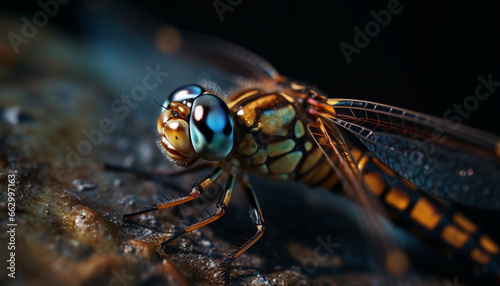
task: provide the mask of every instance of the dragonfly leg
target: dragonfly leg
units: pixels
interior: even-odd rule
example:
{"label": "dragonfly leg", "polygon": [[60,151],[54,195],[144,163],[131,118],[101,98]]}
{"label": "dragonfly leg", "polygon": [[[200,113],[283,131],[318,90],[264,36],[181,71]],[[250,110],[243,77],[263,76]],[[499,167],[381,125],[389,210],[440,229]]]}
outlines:
{"label": "dragonfly leg", "polygon": [[228,205],[234,188],[234,184],[236,176],[234,175],[230,175],[225,185],[223,194],[216,205],[216,212],[207,217],[190,225],[175,233],[165,241],[161,245],[162,249],[164,249],[174,240],[180,236],[184,234],[192,231],[211,223],[216,220],[220,218],[224,215],[227,210]]}
{"label": "dragonfly leg", "polygon": [[258,241],[263,234],[265,228],[264,221],[261,209],[259,205],[258,201],[253,189],[250,184],[246,179],[242,179],[241,184],[246,196],[250,203],[250,208],[249,213],[251,217],[253,223],[256,227],[257,231],[245,242],[235,251],[231,252],[229,255],[224,258],[225,264],[224,272],[225,276],[225,281],[226,285],[229,284],[230,272],[230,267],[232,262],[242,254],[256,242]]}
{"label": "dragonfly leg", "polygon": [[188,195],[177,198],[152,207],[131,213],[123,215],[123,220],[126,221],[136,216],[149,212],[163,209],[167,208],[188,202],[194,199],[204,192],[220,177],[223,172],[221,165],[212,171],[209,175],[194,186],[192,190]]}

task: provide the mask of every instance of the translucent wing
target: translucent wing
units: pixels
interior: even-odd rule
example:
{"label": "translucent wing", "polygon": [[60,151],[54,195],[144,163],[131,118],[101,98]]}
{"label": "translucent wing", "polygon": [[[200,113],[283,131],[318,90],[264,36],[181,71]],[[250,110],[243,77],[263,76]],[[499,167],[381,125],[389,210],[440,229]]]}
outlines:
{"label": "translucent wing", "polygon": [[157,69],[167,75],[161,83],[161,88],[150,91],[149,95],[154,97],[161,98],[165,97],[181,85],[197,83],[215,83],[222,92],[221,96],[248,83],[274,84],[274,78],[277,74],[273,67],[263,59],[241,47],[223,40],[191,32],[179,30],[146,13],[142,13],[140,9],[128,7],[125,3],[117,3],[111,2],[104,4],[88,4],[87,19],[94,19],[84,23],[83,26],[96,60],[90,64],[97,66],[97,70],[103,70],[110,85],[118,86],[122,89],[128,86],[133,89],[136,78],[149,72],[146,68]]}
{"label": "translucent wing", "polygon": [[336,126],[330,124],[322,118],[318,118],[315,123],[311,123],[307,126],[310,133],[327,158],[342,182],[345,194],[362,207],[363,211],[356,213],[361,228],[365,236],[365,241],[368,246],[378,271],[400,275],[408,270],[409,265],[406,255],[399,246],[395,238],[390,235],[390,230],[382,223],[380,215],[385,213],[384,209],[379,201],[372,193],[362,177],[358,169],[357,164],[345,142],[341,132]]}
{"label": "translucent wing", "polygon": [[500,209],[500,138],[483,132],[448,122],[442,119],[395,107],[360,100],[338,99],[330,99],[325,102],[311,102],[324,118],[348,130],[358,138],[381,161],[400,175],[413,183],[423,190],[451,201],[473,206],[492,209]]}

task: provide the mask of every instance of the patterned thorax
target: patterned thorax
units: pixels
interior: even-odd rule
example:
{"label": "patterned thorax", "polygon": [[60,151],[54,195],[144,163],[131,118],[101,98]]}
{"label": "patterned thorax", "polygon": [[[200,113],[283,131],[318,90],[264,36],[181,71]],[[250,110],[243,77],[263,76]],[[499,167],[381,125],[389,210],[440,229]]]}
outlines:
{"label": "patterned thorax", "polygon": [[306,130],[309,118],[297,115],[306,113],[296,95],[291,96],[284,92],[264,93],[255,89],[239,93],[231,97],[231,102],[236,102],[230,107],[234,116],[237,133],[235,137],[235,151],[249,169],[254,170],[271,178],[284,180],[289,179],[301,180],[312,185],[331,185],[336,179],[329,164],[323,157],[321,149],[315,144],[313,139]]}

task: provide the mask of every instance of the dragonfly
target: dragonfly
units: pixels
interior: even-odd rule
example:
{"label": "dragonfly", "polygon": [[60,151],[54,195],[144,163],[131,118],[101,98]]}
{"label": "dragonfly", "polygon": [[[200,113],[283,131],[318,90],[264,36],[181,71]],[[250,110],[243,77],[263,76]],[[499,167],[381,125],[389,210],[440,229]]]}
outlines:
{"label": "dragonfly", "polygon": [[[341,185],[341,193],[359,204],[364,210],[359,222],[376,234],[372,243],[390,273],[405,272],[408,267],[404,253],[395,241],[381,235],[383,231],[378,213],[388,214],[399,222],[420,233],[424,238],[490,275],[492,280],[500,282],[500,263],[499,246],[474,223],[462,214],[451,209],[441,200],[487,209],[500,209],[500,137],[474,129],[455,125],[442,119],[398,107],[356,99],[329,98],[317,90],[291,80],[280,74],[265,60],[245,49],[225,41],[203,35],[179,32],[169,26],[156,34],[156,48],[163,50],[163,43],[180,43],[175,50],[175,57],[191,59],[186,65],[202,62],[197,82],[186,83],[172,91],[160,108],[157,124],[158,146],[170,161],[181,167],[194,168],[199,161],[212,162],[214,167],[204,178],[197,182],[188,194],[124,215],[124,222],[140,215],[180,205],[196,199],[225,177],[222,192],[215,212],[182,228],[160,244],[166,251],[178,237],[218,220],[226,213],[234,190],[241,189],[250,203],[250,217],[255,228],[254,233],[235,250],[224,258],[225,283],[230,283],[231,263],[263,237],[265,227],[264,216],[249,178],[252,173],[273,180],[296,180],[312,186],[334,189]],[[207,79],[206,66],[218,68],[220,75]]]}

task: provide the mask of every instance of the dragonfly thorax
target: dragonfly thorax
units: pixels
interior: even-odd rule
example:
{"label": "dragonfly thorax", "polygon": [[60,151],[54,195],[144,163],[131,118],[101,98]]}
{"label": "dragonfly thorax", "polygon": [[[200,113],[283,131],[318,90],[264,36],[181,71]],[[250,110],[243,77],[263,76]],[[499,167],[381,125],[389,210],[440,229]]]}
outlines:
{"label": "dragonfly thorax", "polygon": [[256,89],[241,92],[234,95],[229,99],[231,111],[234,115],[237,133],[235,144],[235,152],[247,168],[254,170],[271,178],[283,180],[300,180],[312,185],[319,185],[330,186],[336,178],[330,166],[324,157],[320,148],[316,146],[314,140],[307,131],[307,126],[313,119],[307,116],[307,112],[301,101],[302,97],[297,94],[290,95],[284,91],[265,93]]}

